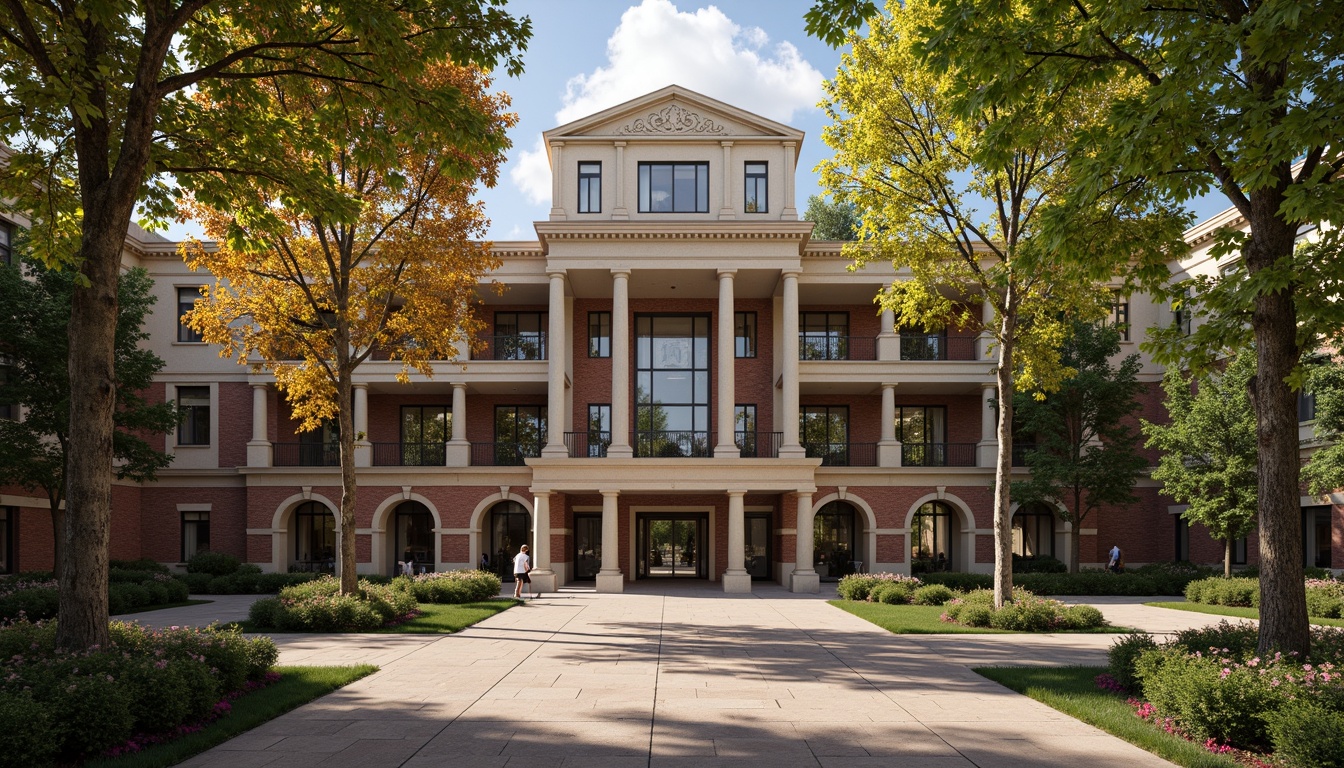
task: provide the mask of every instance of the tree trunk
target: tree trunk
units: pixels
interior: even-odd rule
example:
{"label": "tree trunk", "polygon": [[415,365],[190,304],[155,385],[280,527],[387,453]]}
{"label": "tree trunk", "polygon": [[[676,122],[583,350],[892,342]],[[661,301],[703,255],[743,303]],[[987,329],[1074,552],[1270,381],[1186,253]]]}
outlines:
{"label": "tree trunk", "polygon": [[1230,537],[1224,540],[1225,545],[1224,558],[1224,578],[1231,578],[1232,567],[1232,553],[1234,540]]}
{"label": "tree trunk", "polygon": [[63,548],[62,544],[65,528],[65,511],[53,500],[51,507],[51,518],[53,533],[53,570],[54,576],[59,584],[62,571],[61,560]]}
{"label": "tree trunk", "polygon": [[1013,396],[1014,396],[1013,343],[1015,331],[1014,289],[1010,285],[1005,301],[1006,310],[1000,319],[999,356],[995,371],[998,390],[998,409],[996,431],[998,443],[997,461],[995,473],[994,502],[995,559],[994,564],[994,604],[997,609],[1012,599],[1013,580],[1012,565],[1012,525],[1010,503]]}
{"label": "tree trunk", "polygon": [[[355,441],[353,411],[353,386],[350,380],[350,371],[342,364],[340,380],[337,384],[339,404],[339,436],[342,485],[341,514],[338,530],[338,570],[341,594],[354,595],[358,589],[356,551],[356,520],[355,516],[357,490],[354,445]],[[349,354],[338,350],[338,357]]]}

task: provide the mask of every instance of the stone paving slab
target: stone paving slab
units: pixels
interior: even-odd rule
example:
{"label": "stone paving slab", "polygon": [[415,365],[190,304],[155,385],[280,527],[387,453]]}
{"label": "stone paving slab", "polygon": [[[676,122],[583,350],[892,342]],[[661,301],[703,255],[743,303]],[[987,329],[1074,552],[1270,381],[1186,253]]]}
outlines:
{"label": "stone paving slab", "polygon": [[[452,636],[276,635],[283,664],[376,663],[382,670],[192,759],[190,766],[451,766],[455,768],[634,767],[684,768],[769,766],[947,768],[1086,765],[1096,768],[1170,765],[1155,756],[972,673],[971,666],[1101,664],[1114,635],[894,635],[818,599],[795,596],[774,585],[756,586],[753,595],[723,595],[715,585],[640,585],[626,594],[602,595],[580,590],[551,593]],[[1140,598],[1093,600],[1113,623],[1169,631],[1216,622],[1215,617],[1142,606]],[[152,619],[165,625],[188,621],[165,614]]]}

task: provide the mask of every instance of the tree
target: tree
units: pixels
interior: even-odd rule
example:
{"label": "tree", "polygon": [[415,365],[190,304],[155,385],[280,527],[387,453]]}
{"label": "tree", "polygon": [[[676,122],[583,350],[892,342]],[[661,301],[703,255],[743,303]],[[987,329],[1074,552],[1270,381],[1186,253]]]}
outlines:
{"label": "tree", "polygon": [[[322,202],[287,197],[288,185],[257,177],[219,177],[211,198],[232,201],[227,208],[192,202],[184,211],[203,222],[208,235],[227,242],[214,251],[198,243],[183,245],[190,267],[208,271],[217,279],[187,315],[187,323],[241,364],[258,364],[271,371],[305,432],[337,419],[342,488],[337,561],[342,594],[357,591],[355,532],[356,495],[355,441],[353,376],[377,349],[404,363],[398,379],[405,382],[411,369],[432,377],[432,361],[457,357],[457,345],[475,336],[484,325],[473,313],[479,276],[498,266],[488,244],[480,241],[488,224],[482,205],[471,200],[479,181],[493,185],[502,156],[503,133],[517,118],[504,112],[508,97],[488,94],[489,78],[472,66],[436,65],[417,84],[428,99],[448,92],[464,99],[463,107],[488,118],[491,131],[470,144],[444,145],[432,130],[404,124],[371,105],[353,107],[311,83],[271,86],[272,109],[313,127],[326,137],[326,145],[291,149],[284,167],[318,168],[331,176],[341,196],[359,203],[354,216],[347,216]],[[264,217],[243,219],[238,210],[267,211]]]}
{"label": "tree", "polygon": [[[922,32],[930,66],[955,68],[970,104],[992,104],[1007,108],[1037,100],[1034,85],[1042,80],[1084,88],[1106,81],[1128,84],[1100,115],[1097,127],[1075,137],[1094,149],[1078,164],[1083,199],[1118,183],[1145,187],[1180,203],[1216,187],[1245,220],[1247,232],[1232,226],[1219,233],[1216,256],[1239,255],[1241,273],[1220,285],[1208,305],[1223,308],[1189,339],[1155,346],[1159,363],[1201,368],[1209,351],[1243,347],[1237,340],[1249,330],[1258,359],[1252,402],[1256,412],[1260,501],[1260,653],[1308,651],[1309,637],[1303,576],[1296,396],[1304,375],[1300,360],[1316,341],[1300,331],[1330,318],[1329,335],[1338,336],[1344,325],[1333,288],[1344,278],[1344,259],[1304,265],[1294,244],[1303,225],[1340,221],[1344,213],[1344,154],[1339,151],[1337,127],[1344,118],[1344,80],[1338,73],[1344,42],[1332,20],[1344,18],[1342,0],[1283,3],[1249,0],[1186,4],[1117,3],[1104,0],[1052,0],[1019,6],[991,0],[940,3],[940,14]],[[820,0],[810,19],[850,25],[873,5],[863,0]]]}
{"label": "tree", "polygon": [[1163,483],[1163,492],[1179,503],[1190,505],[1182,515],[1186,520],[1206,526],[1212,537],[1225,543],[1224,566],[1225,576],[1230,576],[1233,541],[1254,531],[1259,508],[1256,469],[1257,448],[1255,415],[1247,389],[1255,374],[1256,357],[1252,351],[1243,351],[1230,361],[1222,373],[1211,374],[1194,381],[1173,368],[1164,375],[1165,406],[1171,421],[1166,425],[1144,422],[1143,430],[1148,439],[1147,445],[1163,452],[1152,478]]}
{"label": "tree", "polygon": [[1035,435],[1036,446],[1025,454],[1025,464],[1031,471],[1031,479],[1012,483],[1012,496],[1023,504],[1051,499],[1070,501],[1059,516],[1071,524],[1069,572],[1078,571],[1080,533],[1087,516],[1104,506],[1128,504],[1138,500],[1132,489],[1148,462],[1136,449],[1139,435],[1132,425],[1132,415],[1138,408],[1138,397],[1145,387],[1136,379],[1141,366],[1137,352],[1124,358],[1116,368],[1109,360],[1120,353],[1120,334],[1116,328],[1075,322],[1061,351],[1061,363],[1076,372],[1055,391],[1045,394],[1043,400],[1029,393],[1017,391],[1014,406],[1018,430]]}
{"label": "tree", "polygon": [[[0,355],[5,361],[0,382],[0,402],[23,408],[23,420],[0,419],[0,482],[45,493],[52,516],[55,568],[59,574],[64,523],[65,477],[69,442],[70,389],[66,330],[76,279],[74,272],[53,270],[27,259],[22,266],[0,267]],[[171,463],[173,457],[153,448],[146,437],[171,431],[177,425],[177,413],[172,403],[150,403],[145,395],[165,361],[139,344],[149,337],[141,328],[154,302],[151,279],[142,268],[124,271],[118,284],[118,310],[115,344],[116,409],[114,413],[113,451],[116,478],[147,482]]]}
{"label": "tree", "polygon": [[290,183],[293,195],[342,206],[324,175],[280,167],[286,148],[324,140],[307,127],[271,111],[262,90],[275,79],[325,82],[337,97],[372,101],[400,108],[400,121],[434,126],[445,145],[483,132],[458,99],[428,100],[412,86],[426,66],[447,60],[489,68],[504,60],[511,75],[521,71],[519,52],[530,35],[530,22],[505,13],[502,0],[301,3],[293,0],[226,6],[204,0],[89,5],[15,0],[0,7],[0,139],[16,149],[0,172],[0,201],[32,217],[33,255],[48,264],[69,266],[80,271],[69,323],[71,385],[67,495],[57,643],[70,650],[107,642],[107,573],[116,386],[113,360],[120,258],[132,214],[138,202],[157,222],[172,214],[176,182],[191,190],[199,173],[258,175]]}
{"label": "tree", "polygon": [[868,37],[849,36],[851,48],[834,80],[826,84],[826,110],[835,123],[822,136],[837,154],[819,165],[823,182],[840,202],[852,203],[863,213],[859,242],[844,247],[858,268],[881,259],[908,273],[879,295],[881,307],[895,311],[898,325],[936,330],[950,325],[979,330],[993,341],[999,355],[994,367],[999,396],[994,513],[996,606],[1011,598],[1011,520],[1009,502],[1014,391],[1019,387],[1051,392],[1072,372],[1061,362],[1059,348],[1073,321],[1092,322],[1102,319],[1115,300],[1106,284],[1125,268],[1132,274],[1149,274],[1179,241],[1180,219],[1173,216],[1152,216],[1143,199],[1117,196],[1074,214],[1074,236],[1053,243],[1037,236],[1041,222],[1071,188],[1069,135],[1084,128],[1108,94],[1075,91],[1052,99],[1050,83],[1041,83],[1040,99],[1011,111],[989,108],[961,116],[949,107],[959,76],[930,69],[916,49],[918,30],[931,21],[936,8],[928,2],[892,0],[885,15],[870,17]]}
{"label": "tree", "polygon": [[1328,494],[1344,486],[1344,364],[1335,358],[1313,366],[1308,381],[1307,390],[1315,400],[1315,438],[1321,445],[1312,455],[1311,459],[1303,470],[1303,478],[1312,494]]}
{"label": "tree", "polygon": [[860,219],[857,211],[852,203],[836,200],[829,201],[821,195],[813,195],[808,197],[808,204],[802,219],[816,222],[812,235],[813,240],[851,241],[857,239]]}

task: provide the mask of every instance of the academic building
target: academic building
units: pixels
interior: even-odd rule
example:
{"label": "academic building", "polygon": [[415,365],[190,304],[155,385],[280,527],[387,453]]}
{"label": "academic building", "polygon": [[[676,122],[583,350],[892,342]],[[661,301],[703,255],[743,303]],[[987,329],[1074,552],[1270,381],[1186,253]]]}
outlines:
{"label": "academic building", "polygon": [[[899,330],[873,297],[900,274],[883,264],[851,273],[839,243],[812,239],[813,223],[800,220],[794,181],[802,132],[674,85],[544,133],[554,183],[549,219],[535,223],[536,240],[493,244],[502,266],[481,280],[479,313],[488,328],[473,352],[398,384],[399,361],[370,360],[355,375],[358,570],[391,575],[406,561],[420,571],[483,567],[506,573],[519,545],[531,542],[541,590],[569,585],[616,593],[633,581],[664,578],[705,579],[742,593],[764,580],[807,593],[854,570],[907,573],[933,568],[986,573],[993,567],[992,490],[996,450],[992,346],[973,329]],[[179,564],[202,549],[230,552],[268,571],[333,569],[340,493],[338,450],[331,430],[298,434],[289,406],[270,375],[222,358],[178,319],[212,277],[186,269],[174,243],[133,228],[123,260],[151,272],[159,299],[146,329],[165,365],[150,397],[176,400],[183,419],[161,446],[176,458],[154,483],[115,486],[112,556]],[[1145,476],[1131,506],[1103,509],[1084,520],[1078,556],[1084,567],[1101,567],[1116,543],[1130,565],[1181,559],[1220,563],[1223,545],[1184,523],[1176,506]],[[52,535],[46,499],[9,486],[0,497],[0,553],[5,571],[50,568]],[[1303,499],[1307,564],[1344,568],[1344,495]],[[1053,505],[1014,506],[1014,551],[1069,560],[1070,530]],[[1116,303],[1113,321],[1128,334],[1121,355],[1135,352],[1149,327],[1189,321],[1137,295]],[[1172,268],[1177,275],[1217,269],[1206,251],[1217,228],[1242,225],[1232,211],[1189,231],[1190,255]],[[1148,387],[1138,418],[1161,419],[1160,368],[1145,356],[1141,377]],[[1255,562],[1254,537],[1237,546],[1238,560]],[[1304,402],[1302,445],[1311,448],[1310,402]],[[8,259],[9,228],[0,227],[0,253]]]}

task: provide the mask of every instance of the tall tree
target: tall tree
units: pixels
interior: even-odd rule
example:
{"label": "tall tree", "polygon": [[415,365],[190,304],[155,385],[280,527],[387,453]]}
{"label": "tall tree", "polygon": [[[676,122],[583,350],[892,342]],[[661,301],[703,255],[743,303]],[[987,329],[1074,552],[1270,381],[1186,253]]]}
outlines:
{"label": "tall tree", "polygon": [[1194,380],[1171,368],[1163,380],[1169,424],[1144,423],[1143,430],[1148,439],[1147,445],[1163,451],[1152,477],[1163,484],[1163,492],[1189,508],[1181,514],[1188,521],[1204,525],[1214,539],[1224,542],[1224,574],[1230,577],[1233,542],[1255,530],[1258,505],[1256,466],[1257,449],[1255,415],[1247,389],[1255,374],[1256,355],[1246,350],[1231,360],[1223,371]]}
{"label": "tall tree", "polygon": [[[320,201],[288,197],[289,186],[260,177],[220,175],[210,190],[212,199],[230,201],[227,207],[192,202],[184,212],[203,222],[208,235],[226,242],[217,249],[183,245],[189,266],[212,273],[217,281],[187,315],[187,323],[241,364],[260,364],[272,372],[305,432],[337,420],[342,484],[337,563],[343,594],[356,592],[356,500],[355,441],[353,376],[377,349],[404,363],[399,379],[406,382],[410,369],[431,377],[431,361],[457,357],[457,346],[483,327],[473,312],[479,276],[498,265],[487,243],[480,242],[488,223],[481,204],[471,200],[479,181],[493,185],[502,156],[503,134],[516,118],[505,112],[507,97],[488,94],[488,78],[475,67],[440,65],[430,68],[417,82],[426,99],[449,94],[463,100],[463,108],[488,118],[489,132],[471,144],[443,145],[430,130],[403,124],[376,107],[352,108],[324,87],[276,81],[271,87],[272,108],[326,137],[326,145],[290,149],[284,167],[317,168],[331,177],[339,194],[359,205],[353,215],[346,216]],[[266,215],[245,219],[239,211],[265,211]]]}
{"label": "tall tree", "polygon": [[1055,391],[1038,398],[1035,393],[1018,391],[1014,407],[1018,429],[1035,436],[1035,447],[1025,453],[1025,464],[1031,471],[1030,479],[1012,483],[1012,495],[1022,504],[1053,499],[1067,502],[1060,516],[1071,524],[1069,572],[1078,571],[1081,528],[1088,516],[1103,507],[1137,502],[1132,488],[1149,462],[1138,451],[1139,434],[1132,422],[1143,387],[1137,377],[1141,364],[1137,352],[1126,357],[1115,367],[1109,360],[1120,353],[1120,332],[1115,328],[1075,322],[1061,350],[1061,363],[1076,372]]}
{"label": "tall tree", "polygon": [[519,52],[530,35],[530,22],[505,13],[502,0],[430,0],[308,3],[286,0],[229,6],[204,0],[87,4],[17,0],[0,5],[0,140],[17,149],[0,170],[0,202],[31,216],[33,253],[46,263],[72,266],[81,276],[69,322],[71,386],[65,531],[57,643],[70,650],[107,642],[107,570],[116,390],[114,348],[120,255],[137,202],[157,221],[172,214],[175,181],[192,189],[197,172],[258,175],[290,182],[293,196],[341,203],[325,176],[280,166],[286,148],[322,140],[305,126],[271,111],[262,90],[273,79],[321,81],[339,97],[397,106],[403,120],[434,126],[441,143],[452,144],[483,131],[458,100],[426,100],[412,85],[427,65],[447,60],[489,68],[504,60],[511,75],[521,71]]}
{"label": "tall tree", "polygon": [[837,200],[828,200],[822,195],[813,195],[808,198],[807,207],[803,216],[804,220],[816,222],[811,238],[818,240],[851,241],[857,239],[860,222],[860,218],[853,203]]}
{"label": "tall tree", "polygon": [[[1239,255],[1242,271],[1215,304],[1227,307],[1188,342],[1159,346],[1159,360],[1175,365],[1192,365],[1210,351],[1242,347],[1236,340],[1249,328],[1258,360],[1252,399],[1256,412],[1260,506],[1261,611],[1259,652],[1306,652],[1309,638],[1302,568],[1299,468],[1295,399],[1304,374],[1299,362],[1315,341],[1300,332],[1339,294],[1329,292],[1344,277],[1344,259],[1304,266],[1293,246],[1303,226],[1344,218],[1344,154],[1339,151],[1337,126],[1344,120],[1344,81],[1338,70],[1344,46],[1336,21],[1344,17],[1344,1],[1273,2],[1258,0],[1172,4],[1094,0],[1051,0],[1019,6],[991,0],[938,0],[941,12],[923,32],[929,63],[961,72],[959,87],[975,103],[1010,107],[1036,100],[1032,85],[1044,78],[1082,88],[1105,81],[1130,83],[1102,114],[1099,126],[1076,137],[1093,148],[1078,166],[1085,196],[1121,183],[1143,186],[1182,202],[1216,187],[1247,223],[1220,232],[1215,255]],[[868,0],[820,0],[811,17],[819,24],[852,24],[873,9]],[[1323,311],[1335,320],[1332,336],[1342,328],[1338,308]]]}
{"label": "tall tree", "polygon": [[996,606],[1012,597],[1010,485],[1014,391],[1019,387],[1047,391],[1057,388],[1072,371],[1060,361],[1059,347],[1073,321],[1093,322],[1103,318],[1114,300],[1106,284],[1124,269],[1145,275],[1168,254],[1182,226],[1175,216],[1152,217],[1142,200],[1117,196],[1086,210],[1074,211],[1074,235],[1052,243],[1038,236],[1041,223],[1076,182],[1069,173],[1071,133],[1084,129],[1108,94],[1076,90],[1054,99],[1049,82],[1041,84],[1040,99],[1012,110],[986,109],[960,115],[950,107],[960,76],[931,69],[917,49],[920,28],[932,21],[937,8],[924,0],[890,1],[885,14],[870,18],[867,37],[852,36],[836,77],[826,85],[826,109],[834,122],[822,135],[837,154],[819,165],[823,182],[841,202],[854,203],[863,214],[859,241],[845,250],[858,266],[887,260],[898,270],[909,270],[878,297],[883,308],[894,310],[899,325],[937,330],[949,325],[980,330],[998,349],[994,370],[999,393],[994,504]]}
{"label": "tall tree", "polygon": [[[26,259],[21,266],[0,267],[0,355],[5,363],[0,381],[0,402],[23,409],[22,419],[0,420],[0,481],[46,494],[52,519],[55,569],[59,575],[64,524],[65,479],[69,442],[70,388],[66,329],[77,279],[74,272],[51,270],[40,263]],[[153,305],[152,281],[142,268],[124,271],[118,285],[118,310],[114,352],[116,407],[114,414],[113,451],[116,477],[141,482],[153,480],[159,470],[168,467],[174,457],[154,448],[146,438],[171,431],[177,425],[177,413],[172,403],[150,403],[145,397],[164,361],[141,344],[149,339],[142,326]]]}

